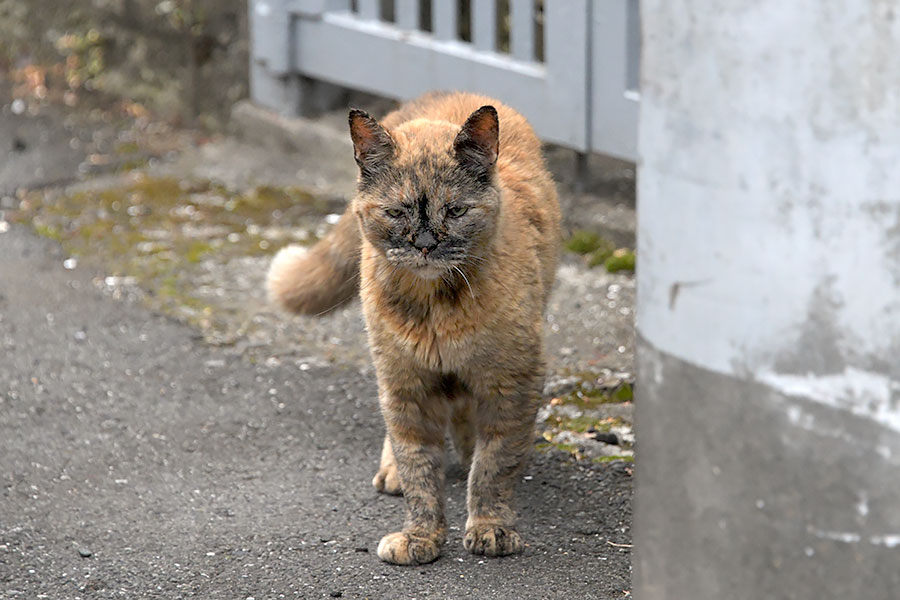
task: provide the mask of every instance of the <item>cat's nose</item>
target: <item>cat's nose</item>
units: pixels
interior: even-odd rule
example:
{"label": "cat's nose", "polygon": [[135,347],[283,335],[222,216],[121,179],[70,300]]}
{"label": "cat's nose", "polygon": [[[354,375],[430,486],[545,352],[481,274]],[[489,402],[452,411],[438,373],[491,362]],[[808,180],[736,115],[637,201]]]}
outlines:
{"label": "cat's nose", "polygon": [[422,251],[422,253],[426,255],[430,252],[437,246],[437,242],[433,235],[427,230],[423,230],[417,234],[413,242],[413,246],[417,249]]}

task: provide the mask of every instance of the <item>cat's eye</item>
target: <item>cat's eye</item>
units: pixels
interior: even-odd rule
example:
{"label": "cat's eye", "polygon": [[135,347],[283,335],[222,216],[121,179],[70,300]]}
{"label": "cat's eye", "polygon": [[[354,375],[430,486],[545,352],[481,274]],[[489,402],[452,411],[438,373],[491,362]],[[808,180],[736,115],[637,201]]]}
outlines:
{"label": "cat's eye", "polygon": [[469,206],[453,206],[447,209],[447,215],[452,218],[458,218],[464,215],[469,210]]}
{"label": "cat's eye", "polygon": [[386,209],[385,212],[388,216],[394,219],[399,219],[404,215],[404,211],[400,209],[392,208],[390,209]]}

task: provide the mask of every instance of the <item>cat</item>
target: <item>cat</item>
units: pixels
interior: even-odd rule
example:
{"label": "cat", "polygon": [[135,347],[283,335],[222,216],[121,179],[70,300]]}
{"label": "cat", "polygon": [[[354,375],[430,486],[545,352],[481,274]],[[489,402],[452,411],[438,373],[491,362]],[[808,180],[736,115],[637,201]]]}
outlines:
{"label": "cat", "polygon": [[560,244],[560,214],[555,185],[543,161],[540,143],[526,119],[511,108],[489,98],[465,93],[433,93],[404,105],[378,122],[360,109],[349,111],[350,132],[359,171],[357,195],[331,232],[309,251],[290,246],[275,256],[266,279],[271,299],[293,312],[319,314],[360,295],[378,382],[380,404],[387,430],[378,471],[372,483],[379,492],[404,495],[408,513],[402,531],[385,535],[378,545],[377,555],[386,562],[403,565],[425,564],[438,558],[448,530],[444,514],[444,444],[447,429],[463,466],[468,469],[467,520],[463,546],[474,555],[501,556],[523,551],[513,506],[514,485],[531,451],[544,371],[542,344],[543,315],[554,279]]}

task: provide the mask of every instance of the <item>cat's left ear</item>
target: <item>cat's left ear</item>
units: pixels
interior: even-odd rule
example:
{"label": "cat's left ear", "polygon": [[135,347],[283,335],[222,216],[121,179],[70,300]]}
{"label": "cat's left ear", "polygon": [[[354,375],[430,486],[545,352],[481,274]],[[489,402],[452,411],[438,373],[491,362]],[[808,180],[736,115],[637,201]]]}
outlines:
{"label": "cat's left ear", "polygon": [[496,109],[492,106],[486,104],[471,114],[463,125],[454,142],[454,151],[457,158],[462,164],[485,170],[492,168],[496,162],[499,150],[499,123]]}

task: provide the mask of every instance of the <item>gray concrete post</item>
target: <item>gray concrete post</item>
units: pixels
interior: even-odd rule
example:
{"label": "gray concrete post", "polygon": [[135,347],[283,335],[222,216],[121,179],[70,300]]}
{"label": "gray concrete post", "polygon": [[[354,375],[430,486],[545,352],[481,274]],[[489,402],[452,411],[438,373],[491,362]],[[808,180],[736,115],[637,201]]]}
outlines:
{"label": "gray concrete post", "polygon": [[637,456],[635,597],[641,600],[900,598],[900,2],[847,0],[642,0],[643,54],[639,147]]}

